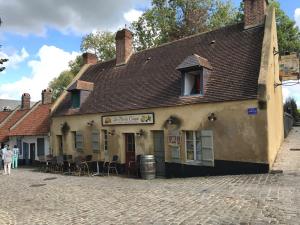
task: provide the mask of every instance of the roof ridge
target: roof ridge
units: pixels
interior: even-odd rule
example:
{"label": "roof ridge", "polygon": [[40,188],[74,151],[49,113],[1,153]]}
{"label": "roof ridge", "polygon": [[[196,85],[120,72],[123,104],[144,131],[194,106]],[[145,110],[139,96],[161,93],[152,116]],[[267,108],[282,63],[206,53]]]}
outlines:
{"label": "roof ridge", "polygon": [[41,101],[39,101],[35,103],[33,107],[20,118],[21,119],[17,121],[14,125],[9,128],[9,132],[10,131],[16,128],[29,114],[30,116],[30,113],[34,111],[41,103]]}
{"label": "roof ridge", "polygon": [[19,110],[20,106],[18,106],[12,111],[13,112],[9,114],[0,124],[0,128],[2,128],[11,117],[13,117],[13,115],[15,115],[18,110]]}

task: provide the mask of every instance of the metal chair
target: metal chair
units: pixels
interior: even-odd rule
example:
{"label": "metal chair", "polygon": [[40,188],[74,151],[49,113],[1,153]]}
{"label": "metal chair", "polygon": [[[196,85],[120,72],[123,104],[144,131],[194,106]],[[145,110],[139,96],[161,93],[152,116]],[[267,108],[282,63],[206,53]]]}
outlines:
{"label": "metal chair", "polygon": [[79,156],[74,159],[75,163],[75,167],[74,170],[75,175],[81,176],[82,175],[86,175],[90,176],[88,164],[87,162],[83,157]]}
{"label": "metal chair", "polygon": [[64,164],[63,155],[58,156],[56,157],[56,161],[55,172],[62,173],[64,172]]}
{"label": "metal chair", "polygon": [[112,161],[110,163],[109,161],[107,172],[108,170],[108,177],[111,169],[113,171],[114,169],[117,175],[118,175],[117,165],[118,159],[118,155],[113,155]]}

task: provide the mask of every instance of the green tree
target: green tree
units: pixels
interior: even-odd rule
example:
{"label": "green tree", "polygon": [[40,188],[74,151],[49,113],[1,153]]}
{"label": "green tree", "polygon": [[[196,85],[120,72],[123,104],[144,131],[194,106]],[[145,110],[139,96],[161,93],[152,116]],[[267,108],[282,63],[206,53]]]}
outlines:
{"label": "green tree", "polygon": [[300,119],[300,114],[298,110],[298,108],[296,102],[294,98],[289,98],[285,101],[284,106],[284,111],[292,115],[296,121],[297,120]]}
{"label": "green tree", "polygon": [[52,90],[53,95],[53,99],[56,100],[62,93],[65,89],[70,83],[73,79],[74,78],[74,74],[70,71],[66,70],[67,71],[63,71],[58,77],[53,79],[49,84],[49,86]]}
{"label": "green tree", "polygon": [[[275,9],[276,13],[277,33],[278,39],[279,51],[282,55],[286,52],[299,52],[300,50],[300,33],[299,29],[296,25],[295,27],[295,22],[286,15],[284,11],[280,8],[280,4],[278,1],[274,0],[270,0],[270,5],[273,5]],[[240,22],[244,20],[244,5],[242,2],[239,9],[239,13],[237,14],[236,21]]]}
{"label": "green tree", "polygon": [[[6,67],[2,66],[4,63],[8,61],[8,59],[4,58],[0,58],[0,72],[1,72],[6,69],[4,68]],[[2,23],[1,17],[0,18],[0,27]],[[1,49],[1,44],[0,47]]]}
{"label": "green tree", "polygon": [[300,50],[300,35],[299,28],[296,26],[294,21],[290,19],[280,7],[280,3],[276,1],[272,1],[271,4],[274,5],[276,12],[277,33],[278,37],[279,53],[290,52],[299,52]]}
{"label": "green tree", "polygon": [[80,50],[83,52],[89,51],[97,55],[98,59],[102,61],[111,60],[109,59],[115,58],[115,34],[111,32],[108,32],[99,31],[92,33],[88,34],[82,38]]}
{"label": "green tree", "polygon": [[228,25],[233,24],[237,22],[236,19],[238,16],[239,11],[235,8],[233,6],[232,2],[228,0],[229,1],[222,1],[218,0],[213,2],[211,10],[209,19],[208,20],[209,27],[212,29],[217,29]]}
{"label": "green tree", "polygon": [[53,99],[56,100],[62,93],[71,82],[80,70],[83,64],[83,61],[82,56],[77,56],[75,60],[69,62],[69,68],[71,69],[61,72],[60,75],[58,77],[53,79],[49,84],[49,88],[51,88],[53,92]]}
{"label": "green tree", "polygon": [[140,50],[152,47],[191,35],[198,33],[207,31],[221,27],[235,22],[237,11],[233,6],[232,1],[212,0],[153,0],[151,8],[144,12],[138,21],[132,23],[131,28],[134,34],[134,42],[136,50]]}

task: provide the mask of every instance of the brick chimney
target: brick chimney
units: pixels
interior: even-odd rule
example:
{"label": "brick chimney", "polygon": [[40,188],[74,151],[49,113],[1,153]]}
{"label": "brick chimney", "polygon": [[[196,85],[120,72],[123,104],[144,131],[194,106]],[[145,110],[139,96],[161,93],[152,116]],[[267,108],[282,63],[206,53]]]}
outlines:
{"label": "brick chimney", "polygon": [[44,89],[41,94],[42,96],[42,104],[51,104],[52,102],[52,90],[49,88],[45,89]]}
{"label": "brick chimney", "polygon": [[246,29],[257,26],[263,24],[265,20],[266,9],[268,5],[268,0],[244,0],[244,28]]}
{"label": "brick chimney", "polygon": [[30,108],[30,94],[28,93],[24,93],[23,95],[22,93],[21,102],[21,110],[31,109]]}
{"label": "brick chimney", "polygon": [[84,66],[86,64],[96,64],[98,60],[96,55],[95,54],[86,52],[87,53],[83,53],[82,55],[83,61]]}
{"label": "brick chimney", "polygon": [[122,65],[126,64],[130,57],[133,51],[132,44],[132,34],[129,30],[125,28],[126,29],[119,30],[116,35],[115,40],[116,38],[116,66]]}

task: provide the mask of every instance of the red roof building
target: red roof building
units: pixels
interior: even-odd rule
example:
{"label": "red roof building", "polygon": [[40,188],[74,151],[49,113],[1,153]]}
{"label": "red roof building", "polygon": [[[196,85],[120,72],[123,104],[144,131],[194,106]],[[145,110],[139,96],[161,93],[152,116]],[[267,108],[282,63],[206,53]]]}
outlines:
{"label": "red roof building", "polygon": [[10,147],[17,145],[20,151],[19,159],[25,160],[26,164],[29,164],[40,157],[49,154],[49,145],[50,119],[50,110],[52,103],[52,92],[49,88],[42,91],[42,100],[38,102],[30,108],[30,95],[26,93],[22,95],[21,106],[17,107],[14,111],[0,112],[0,143],[3,145],[8,143]]}

